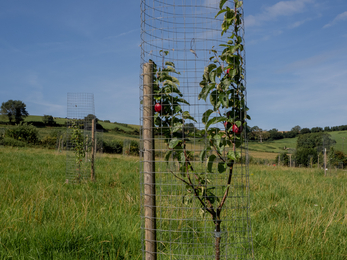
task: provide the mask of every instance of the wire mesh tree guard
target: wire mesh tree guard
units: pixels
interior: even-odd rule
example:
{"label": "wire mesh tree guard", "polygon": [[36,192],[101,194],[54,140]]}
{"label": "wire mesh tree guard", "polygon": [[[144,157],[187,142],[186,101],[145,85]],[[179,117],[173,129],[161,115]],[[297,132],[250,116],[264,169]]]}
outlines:
{"label": "wire mesh tree guard", "polygon": [[66,145],[66,181],[79,182],[88,178],[95,181],[95,174],[94,163],[96,147],[96,122],[94,102],[94,94],[88,93],[68,93],[67,96],[67,138]]}
{"label": "wire mesh tree guard", "polygon": [[143,259],[253,259],[253,250],[249,209],[249,179],[246,134],[245,128],[247,119],[244,43],[244,27],[242,1],[210,1],[206,0],[184,1],[155,1],[141,0],[141,75],[140,92],[141,156],[140,175],[142,211],[143,249]]}

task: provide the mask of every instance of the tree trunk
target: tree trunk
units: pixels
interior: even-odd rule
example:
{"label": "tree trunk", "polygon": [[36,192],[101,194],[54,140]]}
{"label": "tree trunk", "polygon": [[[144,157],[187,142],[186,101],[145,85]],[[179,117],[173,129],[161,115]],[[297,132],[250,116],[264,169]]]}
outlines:
{"label": "tree trunk", "polygon": [[220,249],[221,235],[221,231],[220,227],[221,225],[221,221],[219,220],[218,219],[215,223],[215,258],[216,260],[220,260]]}

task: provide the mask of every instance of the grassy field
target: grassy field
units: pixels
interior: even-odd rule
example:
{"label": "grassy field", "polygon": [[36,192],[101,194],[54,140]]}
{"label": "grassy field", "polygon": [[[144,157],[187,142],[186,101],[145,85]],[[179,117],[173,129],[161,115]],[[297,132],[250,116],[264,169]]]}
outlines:
{"label": "grassy field", "polygon": [[[280,153],[286,151],[287,148],[289,148],[288,152],[290,152],[296,149],[297,137],[293,138],[286,138],[278,140],[272,141],[266,141],[261,143],[257,142],[253,142],[253,141],[248,143],[248,147],[250,151],[266,152],[271,153]],[[347,153],[347,131],[335,131],[333,132],[326,132],[337,142],[334,146],[336,150],[343,151],[346,155]]]}
{"label": "grassy field", "polygon": [[[64,183],[65,177],[65,155],[51,150],[27,148],[9,148],[0,147],[0,198],[0,259],[141,259],[140,215],[139,200],[139,165],[137,157],[125,157],[114,155],[103,155],[98,157],[96,167],[97,181],[93,183],[78,184],[74,185]],[[347,194],[347,171],[331,171],[327,177],[323,177],[323,172],[310,169],[286,168],[250,165],[251,217],[255,259],[347,259],[347,203],[345,199]]]}

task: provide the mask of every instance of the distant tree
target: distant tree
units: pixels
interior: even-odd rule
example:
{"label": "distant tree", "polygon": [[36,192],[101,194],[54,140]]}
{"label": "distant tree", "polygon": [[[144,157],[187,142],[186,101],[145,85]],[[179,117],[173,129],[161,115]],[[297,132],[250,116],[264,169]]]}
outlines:
{"label": "distant tree", "polygon": [[[248,132],[247,130],[248,134],[248,139],[251,140],[260,140],[260,137],[263,130],[257,126],[252,126],[254,127],[249,127]],[[248,126],[246,127],[248,128]]]}
{"label": "distant tree", "polygon": [[325,132],[327,132],[331,131],[330,127],[328,126],[327,125],[324,129]]}
{"label": "distant tree", "polygon": [[297,136],[297,133],[293,131],[287,131],[289,132],[284,132],[283,134],[284,138],[293,138]]}
{"label": "distant tree", "polygon": [[291,129],[291,133],[292,132],[296,135],[298,135],[302,129],[301,128],[298,124],[297,126],[295,126]]}
{"label": "distant tree", "polygon": [[96,118],[96,116],[92,114],[88,114],[84,119],[86,122],[90,122],[93,120],[91,119],[96,119],[96,124],[99,120],[100,119]]}
{"label": "distant tree", "polygon": [[274,128],[268,131],[270,134],[270,139],[276,140],[280,139],[283,139],[284,138],[283,133],[277,131],[279,130]]}
{"label": "distant tree", "polygon": [[195,128],[195,127],[194,123],[188,123],[184,125],[184,130],[187,134],[188,130],[190,133],[194,132]]}
{"label": "distant tree", "polygon": [[24,118],[28,116],[29,115],[27,111],[26,110],[26,106],[22,101],[18,100],[8,100],[7,102],[3,102],[1,106],[1,110],[0,111],[2,115],[7,116],[11,124],[13,119],[14,120],[17,124],[24,120]]}
{"label": "distant tree", "polygon": [[328,151],[330,148],[336,141],[332,139],[330,135],[326,133],[320,132],[316,133],[314,133],[300,134],[297,141],[296,154],[295,154],[297,165],[301,164],[306,165],[308,165],[310,160],[310,156],[312,159],[312,163],[316,163],[318,160],[318,155],[325,147]]}
{"label": "distant tree", "polygon": [[346,155],[341,151],[335,151],[333,147],[331,147],[329,152],[328,155],[329,160],[331,165],[335,166],[339,166],[340,163],[342,163],[344,167],[347,166],[347,155]]}
{"label": "distant tree", "polygon": [[323,132],[323,128],[319,127],[315,127],[311,128],[311,133]]}
{"label": "distant tree", "polygon": [[48,115],[44,115],[42,118],[43,123],[46,125],[52,126],[57,124],[56,123],[53,117],[54,116]]}
{"label": "distant tree", "polygon": [[269,131],[262,131],[261,133],[261,137],[263,141],[270,139],[270,135]]}
{"label": "distant tree", "polygon": [[300,134],[304,134],[311,133],[311,130],[308,128],[302,128],[300,132]]}

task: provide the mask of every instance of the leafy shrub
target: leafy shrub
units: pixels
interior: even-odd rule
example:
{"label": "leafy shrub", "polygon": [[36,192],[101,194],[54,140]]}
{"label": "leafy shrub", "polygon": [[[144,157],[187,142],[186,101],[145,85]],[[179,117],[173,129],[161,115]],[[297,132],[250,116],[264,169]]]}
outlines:
{"label": "leafy shrub", "polygon": [[57,141],[57,137],[50,135],[48,135],[41,139],[41,145],[43,145],[43,146],[48,148],[53,149],[56,147]]}
{"label": "leafy shrub", "polygon": [[32,144],[34,144],[38,143],[39,139],[38,138],[38,131],[33,125],[29,125],[25,123],[25,124],[16,125],[14,128],[7,129],[5,135],[7,137],[13,138],[14,139]]}
{"label": "leafy shrub", "polygon": [[25,147],[26,145],[26,143],[22,141],[20,141],[10,137],[5,137],[0,139],[0,145],[16,147]]}
{"label": "leafy shrub", "polygon": [[119,154],[122,153],[123,149],[123,143],[121,141],[115,140],[113,140],[109,142],[105,141],[103,141],[103,151],[106,153],[115,153]]}
{"label": "leafy shrub", "polygon": [[301,165],[308,166],[310,163],[310,158],[312,158],[312,162],[313,164],[317,163],[318,159],[318,154],[317,149],[313,148],[298,148],[295,155],[296,159],[296,163],[297,165]]}
{"label": "leafy shrub", "polygon": [[56,123],[53,117],[54,116],[48,115],[44,115],[42,119],[43,123],[46,125],[51,126],[56,125]]}
{"label": "leafy shrub", "polygon": [[102,122],[111,123],[110,120],[105,120]]}
{"label": "leafy shrub", "polygon": [[277,163],[280,155],[280,163],[285,166],[289,166],[290,162],[290,159],[287,152],[284,152],[279,155],[277,155],[275,160]]}
{"label": "leafy shrub", "polygon": [[130,154],[133,155],[139,155],[139,142],[132,140],[131,139],[130,146]]}

